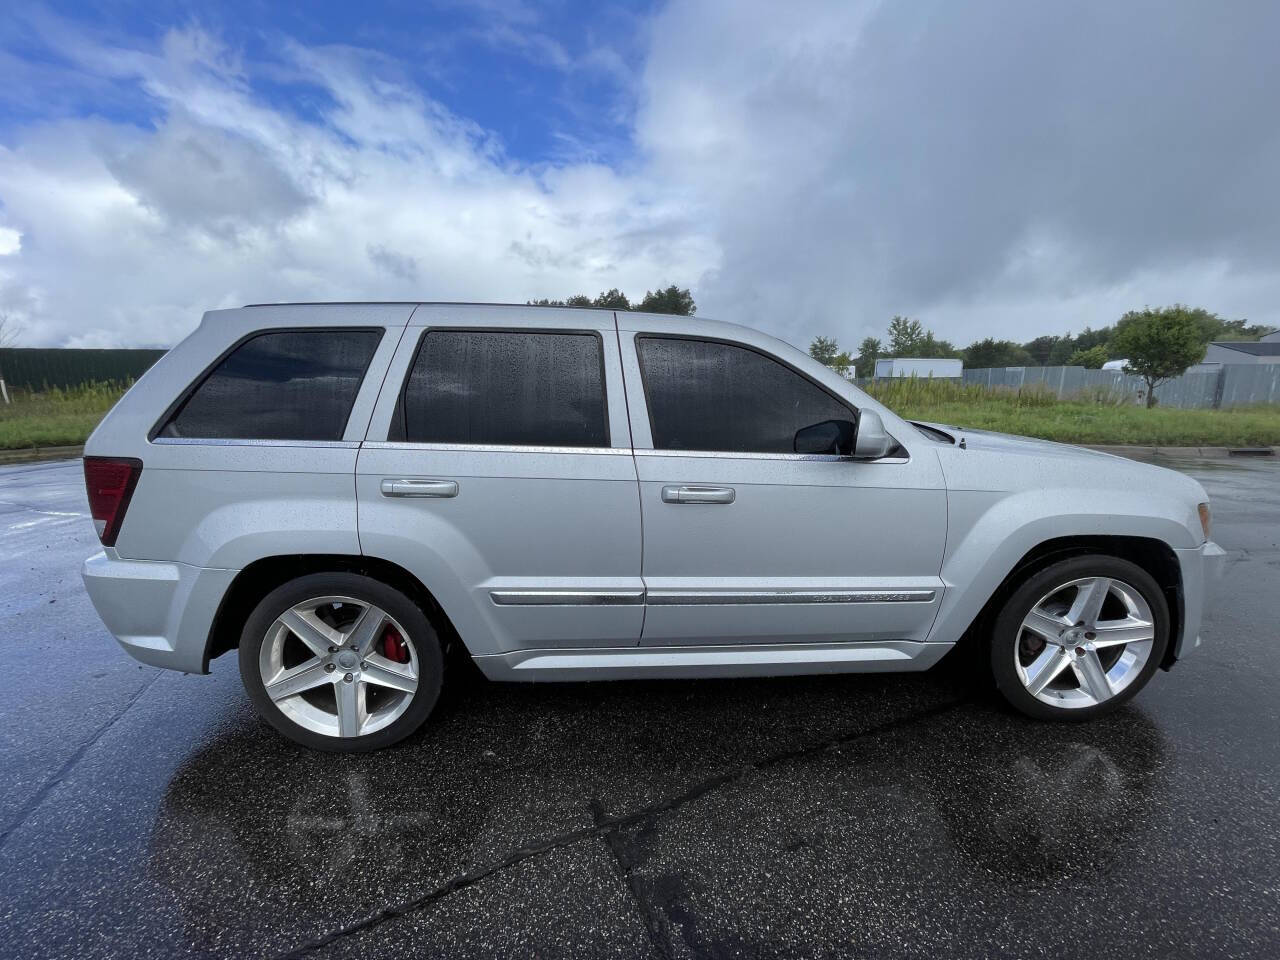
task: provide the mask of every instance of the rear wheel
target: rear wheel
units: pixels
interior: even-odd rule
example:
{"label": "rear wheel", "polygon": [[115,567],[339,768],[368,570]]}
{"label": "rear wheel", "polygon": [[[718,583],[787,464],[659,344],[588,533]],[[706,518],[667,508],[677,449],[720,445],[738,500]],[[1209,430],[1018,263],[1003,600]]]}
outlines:
{"label": "rear wheel", "polygon": [[1151,576],[1131,562],[1102,554],[1072,558],[1052,565],[1030,576],[1011,596],[998,615],[991,641],[990,665],[998,689],[1013,706],[1031,716],[1044,719],[1087,719],[1109,713],[1136,694],[1148,681],[1165,654],[1169,640],[1169,616],[1164,594]]}
{"label": "rear wheel", "polygon": [[246,622],[239,648],[240,669],[247,692],[262,716],[285,736],[311,748],[335,751],[366,751],[394,744],[421,726],[439,696],[443,662],[438,636],[419,607],[400,592],[372,578],[346,573],[326,573],[304,576],[275,589],[260,602]]}

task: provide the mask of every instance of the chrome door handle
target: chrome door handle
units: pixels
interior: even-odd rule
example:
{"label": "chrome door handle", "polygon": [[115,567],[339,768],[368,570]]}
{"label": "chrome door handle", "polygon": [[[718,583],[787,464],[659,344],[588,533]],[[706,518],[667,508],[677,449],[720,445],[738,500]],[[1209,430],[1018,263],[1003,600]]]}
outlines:
{"label": "chrome door handle", "polygon": [[386,497],[419,498],[449,498],[456,497],[458,493],[458,482],[450,480],[409,479],[388,479],[381,480],[380,488],[382,495]]}
{"label": "chrome door handle", "polygon": [[734,502],[736,494],[734,488],[728,487],[717,487],[690,485],[672,485],[662,487],[662,500],[667,503],[688,504],[702,503],[711,504],[730,504]]}

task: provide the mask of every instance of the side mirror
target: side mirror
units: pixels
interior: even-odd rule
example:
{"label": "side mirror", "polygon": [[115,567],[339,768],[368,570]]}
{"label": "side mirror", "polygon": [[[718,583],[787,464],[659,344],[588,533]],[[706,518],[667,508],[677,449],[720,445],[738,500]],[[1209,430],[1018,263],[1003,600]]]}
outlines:
{"label": "side mirror", "polygon": [[853,452],[853,456],[859,459],[874,460],[887,456],[895,446],[895,441],[886,431],[882,420],[876,412],[864,409],[860,411]]}
{"label": "side mirror", "polygon": [[845,420],[828,420],[804,427],[797,431],[794,437],[793,448],[796,453],[807,454],[852,455],[857,428],[853,422]]}

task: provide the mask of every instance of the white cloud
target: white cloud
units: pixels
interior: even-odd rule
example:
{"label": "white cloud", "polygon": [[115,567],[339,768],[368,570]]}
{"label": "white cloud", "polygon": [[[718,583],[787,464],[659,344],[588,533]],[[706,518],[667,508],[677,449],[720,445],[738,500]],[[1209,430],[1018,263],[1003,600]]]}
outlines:
{"label": "white cloud", "polygon": [[637,133],[654,178],[704,200],[707,228],[722,246],[721,265],[697,290],[708,315],[739,317],[804,343],[816,333],[834,334],[847,346],[883,330],[891,314],[913,314],[960,345],[988,335],[1017,338],[1111,323],[1127,308],[1182,300],[1231,316],[1280,321],[1280,131],[1276,111],[1280,74],[1272,43],[1280,28],[1280,5],[1260,1],[1221,8],[1194,3],[1094,0],[1068,5],[1007,2],[893,4],[799,0],[783,9],[767,0],[709,0],[670,4],[655,17]]}
{"label": "white cloud", "polygon": [[10,228],[0,227],[0,256],[6,256],[17,252],[21,250],[21,234],[16,230]]}
{"label": "white cloud", "polygon": [[160,118],[153,131],[99,120],[66,120],[23,129],[10,148],[0,148],[0,197],[7,229],[23,233],[22,250],[0,262],[0,304],[23,318],[26,344],[170,344],[192,328],[204,309],[271,300],[428,299],[516,300],[613,287],[640,291],[668,278],[692,281],[716,263],[717,245],[699,231],[685,206],[644,176],[586,163],[530,169],[508,160],[492,136],[379,69],[379,59],[357,50],[289,47],[290,66],[331,98],[318,121],[275,109],[253,92],[250,70],[201,32],[171,33],[158,53],[78,46],[77,58],[90,69],[136,80],[153,100]]}
{"label": "white cloud", "polygon": [[[750,323],[802,344],[817,333],[836,335],[847,347],[906,312],[960,344],[989,335],[1019,339],[1111,322],[1126,308],[1182,300],[1257,322],[1280,321],[1280,129],[1274,117],[1280,74],[1270,43],[1280,30],[1280,5],[1237,4],[1229,16],[1203,3],[1090,0],[1069,6],[1008,2],[895,4],[801,0],[782,8],[766,0],[671,2],[651,19],[644,67],[613,109],[633,124],[632,156],[609,164],[581,158],[626,156],[565,131],[563,157],[532,166],[512,160],[497,137],[405,81],[399,64],[364,49],[282,44],[282,63],[254,64],[198,29],[172,31],[157,48],[102,43],[55,22],[41,29],[90,87],[143,97],[156,121],[148,128],[93,117],[52,121],[13,130],[0,151],[0,228],[22,238],[0,261],[0,308],[22,317],[29,343],[171,343],[211,307],[279,299],[523,299],[618,287],[633,293],[670,281],[693,285],[701,314]],[[616,81],[628,70],[605,45],[572,54],[538,29],[533,7],[496,0],[495,29],[515,30],[522,53],[587,80],[589,61]],[[254,87],[261,76],[304,91],[306,112],[281,109]]]}

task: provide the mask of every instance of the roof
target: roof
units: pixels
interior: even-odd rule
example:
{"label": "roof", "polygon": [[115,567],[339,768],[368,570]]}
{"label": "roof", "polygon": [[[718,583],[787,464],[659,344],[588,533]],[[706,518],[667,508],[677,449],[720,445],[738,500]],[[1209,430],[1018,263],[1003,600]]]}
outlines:
{"label": "roof", "polygon": [[646,316],[693,319],[708,321],[709,318],[650,312],[633,309],[621,310],[610,307],[584,306],[561,304],[553,305],[541,304],[471,301],[282,301],[276,302],[244,304],[243,308],[263,308],[289,306],[416,306],[457,306],[491,308],[576,310],[589,312],[622,313],[632,316]]}
{"label": "roof", "polygon": [[1232,350],[1253,356],[1280,356],[1280,342],[1219,341],[1214,341],[1210,345]]}

